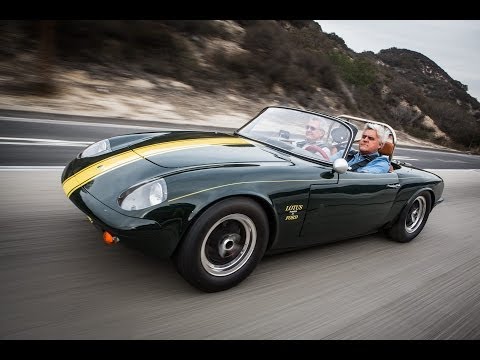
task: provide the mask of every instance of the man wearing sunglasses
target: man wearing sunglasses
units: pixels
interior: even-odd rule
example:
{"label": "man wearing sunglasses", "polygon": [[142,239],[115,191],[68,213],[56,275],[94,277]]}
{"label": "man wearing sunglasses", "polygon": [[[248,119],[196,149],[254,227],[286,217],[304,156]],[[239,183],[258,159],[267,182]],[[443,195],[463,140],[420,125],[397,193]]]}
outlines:
{"label": "man wearing sunglasses", "polygon": [[[368,173],[388,173],[390,169],[390,164],[387,156],[380,155],[379,151],[386,140],[387,135],[384,127],[378,124],[371,123],[367,123],[363,129],[362,136],[359,142],[359,151],[350,151],[346,158],[350,171]],[[343,151],[341,151],[331,157],[332,162],[337,158],[343,157]]]}
{"label": "man wearing sunglasses", "polygon": [[325,131],[322,127],[321,120],[313,118],[309,120],[306,126],[305,141],[298,142],[297,145],[298,146],[317,155],[326,160],[330,160],[331,152],[326,143],[322,141],[325,135]]}

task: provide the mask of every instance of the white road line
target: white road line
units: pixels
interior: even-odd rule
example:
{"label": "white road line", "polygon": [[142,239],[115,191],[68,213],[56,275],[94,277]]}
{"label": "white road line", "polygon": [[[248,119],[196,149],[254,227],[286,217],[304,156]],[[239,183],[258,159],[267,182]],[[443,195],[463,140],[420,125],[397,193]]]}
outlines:
{"label": "white road line", "polygon": [[35,171],[54,170],[62,170],[66,167],[64,166],[0,166],[0,171]]}
{"label": "white road line", "polygon": [[440,172],[449,171],[457,171],[474,172],[480,172],[480,169],[423,169],[423,170],[431,172],[436,172],[436,171]]}
{"label": "white road line", "polygon": [[[444,149],[439,149],[433,148],[429,149],[423,148],[402,148],[400,144],[399,146],[399,150],[400,148],[402,151],[423,152],[434,153],[443,152]],[[449,149],[449,155],[454,156],[462,156],[466,157],[479,156],[477,155],[467,154],[463,152],[452,149]]]}
{"label": "white road line", "polygon": [[58,142],[73,143],[71,142],[80,143],[91,143],[93,142],[79,141],[62,140],[56,139],[34,138],[26,138],[8,137],[0,137],[0,140],[17,141],[15,140],[21,141],[25,141],[44,142]]}
{"label": "white road line", "polygon": [[438,161],[447,162],[462,163],[467,163],[466,161],[458,160],[449,160],[437,158],[436,160]]}
{"label": "white road line", "polygon": [[0,137],[0,145],[25,145],[29,146],[33,145],[52,146],[68,146],[81,147],[85,147],[93,143],[92,141],[73,141],[54,139],[27,138],[7,137]]}
{"label": "white road line", "polygon": [[413,158],[411,158],[407,156],[395,156],[394,155],[393,160],[412,160],[416,161],[419,159]]}
{"label": "white road line", "polygon": [[0,121],[26,122],[32,123],[53,124],[80,126],[102,127],[117,128],[137,129],[144,130],[160,130],[158,129],[167,130],[177,130],[180,128],[173,128],[167,129],[163,127],[153,127],[133,125],[124,125],[108,123],[83,122],[79,121],[66,121],[58,120],[36,119],[25,118],[5,117],[0,117]]}
{"label": "white road line", "polygon": [[32,143],[12,142],[0,142],[0,145],[10,145],[31,146],[59,146],[66,147],[64,146],[77,147],[85,147],[89,144],[92,144],[90,143],[86,144],[76,143],[75,144],[69,143],[53,143],[55,142],[49,143]]}

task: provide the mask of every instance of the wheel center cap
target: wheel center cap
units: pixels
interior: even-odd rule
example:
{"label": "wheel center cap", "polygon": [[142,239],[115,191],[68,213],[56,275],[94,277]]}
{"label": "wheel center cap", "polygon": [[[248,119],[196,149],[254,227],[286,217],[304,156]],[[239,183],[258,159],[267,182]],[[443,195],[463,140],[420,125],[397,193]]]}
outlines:
{"label": "wheel center cap", "polygon": [[239,234],[233,233],[234,234],[229,234],[222,239],[219,243],[218,245],[219,255],[223,258],[231,254],[236,245],[240,240],[241,238]]}

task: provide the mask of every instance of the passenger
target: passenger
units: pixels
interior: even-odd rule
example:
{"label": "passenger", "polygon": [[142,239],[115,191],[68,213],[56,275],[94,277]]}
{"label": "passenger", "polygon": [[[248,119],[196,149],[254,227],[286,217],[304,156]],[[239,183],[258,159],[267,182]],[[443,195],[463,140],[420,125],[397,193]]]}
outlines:
{"label": "passenger", "polygon": [[329,148],[326,143],[322,140],[325,135],[325,131],[322,127],[322,121],[319,119],[313,118],[308,121],[306,126],[305,141],[298,142],[297,146],[320,156],[325,159],[329,160],[332,154]]}

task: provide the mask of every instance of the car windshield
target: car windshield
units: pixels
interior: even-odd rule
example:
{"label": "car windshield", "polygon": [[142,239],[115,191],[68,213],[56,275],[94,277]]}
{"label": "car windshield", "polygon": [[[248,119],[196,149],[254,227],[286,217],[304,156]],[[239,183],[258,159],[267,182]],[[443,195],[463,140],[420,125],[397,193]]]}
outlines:
{"label": "car windshield", "polygon": [[321,161],[331,162],[330,157],[349,146],[351,138],[353,134],[352,130],[342,122],[330,117],[304,111],[286,108],[270,107],[264,110],[256,117],[237,131],[238,134],[253,140],[268,144],[295,154]]}

